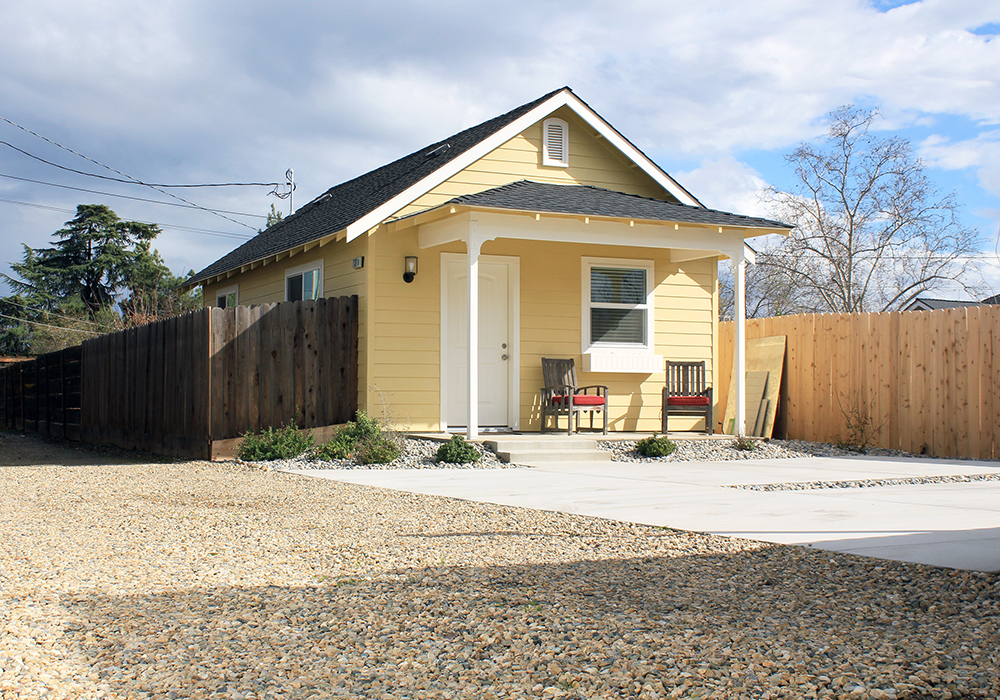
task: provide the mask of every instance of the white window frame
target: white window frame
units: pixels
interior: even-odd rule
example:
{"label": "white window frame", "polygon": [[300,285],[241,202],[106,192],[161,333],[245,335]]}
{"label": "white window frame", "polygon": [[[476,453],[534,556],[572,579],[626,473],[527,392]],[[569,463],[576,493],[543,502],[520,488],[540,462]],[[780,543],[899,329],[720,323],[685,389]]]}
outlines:
{"label": "white window frame", "polygon": [[[218,301],[220,297],[227,297],[227,302],[226,306],[220,308],[231,308],[236,306],[239,304],[239,294],[238,285],[239,284],[220,289],[215,294],[215,302],[214,307],[218,307]],[[234,295],[234,302],[231,307],[228,303],[228,298],[230,295]]]}
{"label": "white window frame", "polygon": [[[655,292],[654,275],[655,264],[653,260],[582,257],[581,273],[582,277],[581,313],[582,321],[582,350],[584,354],[622,354],[652,356],[654,352],[655,324]],[[646,311],[645,330],[645,340],[644,344],[622,343],[591,343],[591,309],[595,306],[591,301],[591,270],[595,267],[615,268],[629,270],[641,269],[645,271],[646,285],[646,302],[640,305],[596,305],[605,308],[640,308]]]}
{"label": "white window frame", "polygon": [[323,258],[315,261],[291,268],[285,269],[284,280],[284,297],[285,301],[289,301],[288,296],[288,279],[314,270],[318,270],[318,277],[316,298],[322,298],[324,295],[324,265]]}
{"label": "white window frame", "polygon": [[[554,167],[567,167],[569,164],[569,125],[565,120],[553,117],[543,121],[542,132],[542,165]],[[550,127],[554,125],[562,126],[562,158],[558,159],[551,156],[549,149],[549,135]]]}

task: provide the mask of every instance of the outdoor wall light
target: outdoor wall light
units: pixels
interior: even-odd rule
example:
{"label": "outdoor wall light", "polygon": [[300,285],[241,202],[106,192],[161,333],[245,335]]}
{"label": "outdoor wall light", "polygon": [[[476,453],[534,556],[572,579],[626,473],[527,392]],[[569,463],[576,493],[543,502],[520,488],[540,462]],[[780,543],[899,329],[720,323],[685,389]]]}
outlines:
{"label": "outdoor wall light", "polygon": [[405,259],[403,279],[406,283],[411,283],[417,273],[417,256],[406,256]]}

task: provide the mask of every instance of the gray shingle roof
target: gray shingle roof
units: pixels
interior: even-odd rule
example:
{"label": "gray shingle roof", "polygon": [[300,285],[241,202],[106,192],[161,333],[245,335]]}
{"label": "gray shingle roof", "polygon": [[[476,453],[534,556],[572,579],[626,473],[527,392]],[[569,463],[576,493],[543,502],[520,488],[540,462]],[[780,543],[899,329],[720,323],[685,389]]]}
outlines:
{"label": "gray shingle roof", "polygon": [[549,184],[523,180],[478,193],[460,196],[447,203],[452,204],[545,213],[555,213],[602,217],[630,218],[640,220],[664,221],[750,228],[775,228],[790,229],[794,227],[781,222],[735,214],[617,192],[591,186]]}
{"label": "gray shingle roof", "polygon": [[936,310],[984,305],[993,305],[1000,304],[1000,294],[980,301],[948,300],[919,297],[915,298],[911,304],[907,306],[905,310],[919,310],[912,307],[920,305],[930,310]]}
{"label": "gray shingle roof", "polygon": [[351,180],[335,186],[294,213],[240,246],[187,280],[185,285],[194,285],[214,276],[342,230],[525,114],[560,91],[570,89],[563,87],[504,114],[428,146],[400,159]]}

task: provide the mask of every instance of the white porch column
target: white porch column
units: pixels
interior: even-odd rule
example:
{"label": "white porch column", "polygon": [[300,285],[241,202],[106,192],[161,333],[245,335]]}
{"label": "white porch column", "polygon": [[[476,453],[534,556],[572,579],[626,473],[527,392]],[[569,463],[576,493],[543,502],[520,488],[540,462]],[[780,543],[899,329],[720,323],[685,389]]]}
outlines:
{"label": "white porch column", "polygon": [[478,312],[479,280],[478,268],[482,241],[479,239],[477,221],[471,220],[467,242],[468,305],[468,399],[467,439],[471,441],[478,438],[478,378],[478,343],[479,327]]}
{"label": "white porch column", "polygon": [[745,328],[746,322],[745,299],[745,281],[746,261],[743,245],[733,257],[735,286],[734,293],[734,319],[735,331],[734,354],[735,390],[735,434],[739,436],[746,436],[746,395]]}

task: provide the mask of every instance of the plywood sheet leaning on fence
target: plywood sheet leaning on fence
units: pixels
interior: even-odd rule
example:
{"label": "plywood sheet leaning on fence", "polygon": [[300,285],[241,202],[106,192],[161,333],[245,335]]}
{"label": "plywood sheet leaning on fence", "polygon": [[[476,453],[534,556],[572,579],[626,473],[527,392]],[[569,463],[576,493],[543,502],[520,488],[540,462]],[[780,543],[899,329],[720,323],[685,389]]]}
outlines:
{"label": "plywood sheet leaning on fence", "polygon": [[[773,434],[785,357],[786,337],[782,335],[758,338],[748,338],[746,342],[746,369],[748,377],[751,373],[764,375],[762,391],[747,392],[747,406],[746,410],[747,426],[746,433],[770,439]],[[732,434],[735,417],[735,382],[736,376],[735,370],[730,373],[729,388],[723,422],[724,432]],[[732,366],[732,358],[728,362]]]}

